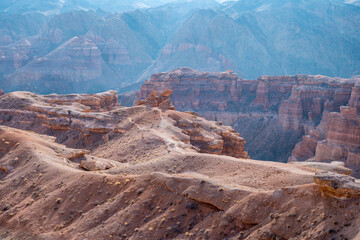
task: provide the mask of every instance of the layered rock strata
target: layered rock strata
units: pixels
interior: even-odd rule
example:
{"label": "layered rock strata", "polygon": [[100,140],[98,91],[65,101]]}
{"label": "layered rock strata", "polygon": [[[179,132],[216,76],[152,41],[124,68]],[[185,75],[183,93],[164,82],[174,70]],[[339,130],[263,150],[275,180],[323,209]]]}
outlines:
{"label": "layered rock strata", "polygon": [[140,105],[144,105],[152,107],[157,107],[161,109],[168,110],[175,110],[175,108],[172,104],[171,101],[170,96],[172,93],[172,91],[170,90],[166,90],[158,96],[158,93],[155,91],[149,94],[149,96],[144,100],[139,100],[136,105],[138,106]]}
{"label": "layered rock strata", "polygon": [[[340,112],[340,107],[348,104],[351,98],[350,105],[356,107],[359,101],[356,82],[356,78],[348,79],[326,77],[321,75],[271,76],[260,77],[256,80],[244,80],[231,71],[220,73],[199,72],[188,68],[180,68],[170,72],[156,74],[143,84],[140,91],[137,95],[137,100],[142,100],[155,91],[161,92],[169,89],[173,91],[171,98],[176,109],[182,111],[194,111],[210,120],[220,121],[227,125],[233,126],[248,142],[247,149],[253,158],[258,159],[280,161],[287,161],[295,147],[291,160],[304,160],[314,157],[318,141],[326,139],[326,121],[330,112]],[[305,135],[303,142],[295,146]]]}
{"label": "layered rock strata", "polygon": [[[151,139],[155,147],[149,151],[160,151],[157,147],[160,143],[170,141],[169,148],[184,149],[191,151],[231,156],[239,158],[248,158],[245,148],[245,141],[230,127],[221,126],[215,122],[208,121],[193,114],[176,112],[170,100],[171,91],[166,91],[158,96],[154,93],[149,95],[147,99],[139,102],[138,106],[131,108],[120,107],[117,103],[116,91],[110,91],[105,93],[81,95],[52,95],[42,96],[27,92],[15,92],[4,95],[0,99],[0,124],[54,136],[58,142],[74,148],[85,148],[93,151],[106,142],[117,141],[121,144],[121,139],[132,138],[135,152],[142,147],[138,143],[143,141],[150,128],[155,130],[157,125],[157,138]],[[86,169],[105,168],[101,165],[98,165],[96,160],[90,163],[81,165]],[[127,151],[123,156],[124,162],[128,162],[127,155],[136,161],[136,156]],[[80,159],[86,152],[81,152],[77,155],[70,159]],[[162,134],[165,130],[174,134]],[[142,136],[139,140],[131,135]],[[109,150],[108,154],[116,154]]]}
{"label": "layered rock strata", "polygon": [[324,197],[329,196],[340,198],[360,198],[360,184],[356,180],[356,179],[350,176],[343,175],[335,173],[319,173],[314,176],[315,183],[319,185],[322,193]]}
{"label": "layered rock strata", "polygon": [[360,168],[360,115],[357,114],[356,108],[342,106],[340,114],[334,112],[329,114],[329,118],[327,122],[327,134],[326,139],[317,143],[315,159],[318,161],[337,160],[341,160],[346,161],[347,165],[356,168]]}

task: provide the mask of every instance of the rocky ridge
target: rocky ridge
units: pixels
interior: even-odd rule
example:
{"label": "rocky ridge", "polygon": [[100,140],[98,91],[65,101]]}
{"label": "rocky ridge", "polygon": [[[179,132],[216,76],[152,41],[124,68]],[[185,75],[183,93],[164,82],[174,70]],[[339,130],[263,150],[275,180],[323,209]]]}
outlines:
{"label": "rocky ridge", "polygon": [[[32,131],[57,137],[57,141],[70,147],[93,149],[106,142],[127,136],[131,136],[132,131],[146,131],[138,125],[142,120],[137,116],[142,114],[145,119],[149,114],[157,123],[160,132],[167,127],[174,128],[174,135],[168,137],[178,142],[171,145],[176,148],[178,144],[183,148],[187,148],[201,152],[232,156],[240,158],[248,158],[245,148],[245,141],[230,127],[222,126],[213,122],[208,122],[190,113],[179,113],[174,110],[169,97],[172,91],[164,92],[157,98],[156,93],[150,94],[147,100],[139,102],[138,106],[129,110],[118,105],[115,90],[103,93],[82,95],[48,95],[42,96],[27,92],[14,92],[1,97],[0,102],[0,122],[4,125]],[[152,111],[147,109],[156,108]]]}

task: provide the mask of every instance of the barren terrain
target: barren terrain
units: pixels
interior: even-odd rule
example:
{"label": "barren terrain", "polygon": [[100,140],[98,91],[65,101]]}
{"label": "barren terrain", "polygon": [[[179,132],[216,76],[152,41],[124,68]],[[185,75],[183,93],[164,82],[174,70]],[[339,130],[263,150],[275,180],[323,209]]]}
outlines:
{"label": "barren terrain", "polygon": [[[244,140],[229,127],[202,118],[193,113],[184,113],[150,106],[151,101],[139,106],[128,108],[118,106],[114,103],[99,101],[99,109],[83,99],[108,99],[111,94],[71,97],[77,103],[68,104],[64,99],[48,102],[49,98],[60,98],[52,96],[38,96],[23,92],[8,94],[0,97],[2,126],[0,128],[0,239],[191,239],[359,239],[360,209],[360,187],[356,180],[347,175],[352,171],[337,163],[297,163],[289,164],[249,160],[244,149]],[[61,111],[65,122],[62,128],[55,128],[50,118],[60,119]],[[24,116],[29,116],[31,110],[36,116],[28,123],[24,122]],[[24,99],[21,108],[15,103],[19,99]],[[5,109],[4,100],[8,101],[7,116]],[[108,131],[99,128],[101,122]],[[71,108],[71,121],[67,115]]]}

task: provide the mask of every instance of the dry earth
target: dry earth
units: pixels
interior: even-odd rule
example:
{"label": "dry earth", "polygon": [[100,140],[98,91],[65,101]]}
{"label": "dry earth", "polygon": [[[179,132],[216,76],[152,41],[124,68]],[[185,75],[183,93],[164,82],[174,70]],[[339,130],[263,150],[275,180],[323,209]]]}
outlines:
{"label": "dry earth", "polygon": [[[90,239],[270,239],[360,239],[360,188],[356,180],[346,175],[325,173],[317,175],[322,172],[348,173],[349,170],[338,164],[288,164],[258,161],[225,156],[230,154],[225,143],[220,152],[210,144],[203,144],[208,137],[216,140],[225,132],[232,133],[231,129],[203,119],[193,114],[142,106],[130,108],[116,107],[117,116],[124,116],[118,122],[126,130],[109,138],[104,135],[99,143],[91,145],[85,150],[68,148],[76,144],[76,140],[64,140],[65,146],[53,137],[32,132],[47,133],[35,123],[33,131],[0,126],[0,239]],[[201,131],[200,138],[192,139],[193,134],[185,123],[194,123]],[[97,114],[109,117],[115,110],[111,109]],[[74,108],[73,114],[79,110],[73,106],[66,106]],[[53,129],[48,134],[56,135]]]}

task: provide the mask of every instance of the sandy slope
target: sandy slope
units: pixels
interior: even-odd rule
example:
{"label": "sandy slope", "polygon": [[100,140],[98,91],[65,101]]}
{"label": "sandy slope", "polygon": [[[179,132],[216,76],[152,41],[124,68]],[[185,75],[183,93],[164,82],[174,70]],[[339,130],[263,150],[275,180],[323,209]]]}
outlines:
{"label": "sandy slope", "polygon": [[[82,170],[75,159],[70,162],[69,157],[80,150],[72,150],[54,142],[53,138],[6,127],[0,127],[0,165],[6,168],[8,172],[0,171],[0,208],[0,227],[1,239],[185,239],[332,239],[357,239],[359,219],[359,199],[349,199],[323,198],[317,185],[313,183],[314,170],[299,168],[295,165],[237,159],[225,156],[176,151],[154,157],[153,161],[146,161],[138,163],[123,163],[113,160],[114,167],[108,170],[92,172]],[[91,154],[84,157],[91,160]],[[99,161],[106,160],[94,157]]]}
{"label": "sandy slope", "polygon": [[[329,182],[331,189],[314,183],[314,174],[327,170],[347,173],[347,169],[337,165],[301,164],[287,164],[249,160],[232,157],[240,155],[247,157],[243,148],[245,142],[232,129],[215,122],[210,122],[194,114],[143,106],[124,108],[115,105],[112,93],[96,95],[43,96],[22,92],[8,94],[0,98],[0,209],[0,239],[80,239],[264,239],[359,239],[360,209],[360,187],[344,187],[341,182]],[[70,98],[77,103],[67,102]]]}

